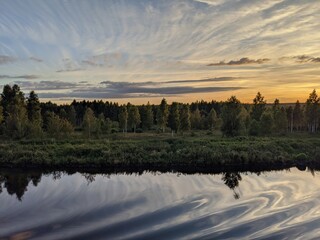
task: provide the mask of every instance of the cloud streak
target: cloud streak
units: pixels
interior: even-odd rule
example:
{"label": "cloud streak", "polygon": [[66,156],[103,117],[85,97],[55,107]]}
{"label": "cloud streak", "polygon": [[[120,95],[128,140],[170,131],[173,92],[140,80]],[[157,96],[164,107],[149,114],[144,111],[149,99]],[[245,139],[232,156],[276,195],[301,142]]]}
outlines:
{"label": "cloud streak", "polygon": [[297,56],[291,57],[297,61],[295,62],[302,63],[320,63],[320,57],[315,57],[304,55],[299,55],[301,56]]}
{"label": "cloud streak", "polygon": [[187,94],[204,93],[211,93],[240,90],[245,88],[239,87],[169,87],[157,88],[135,87],[127,87],[125,88],[94,88],[80,89],[76,90],[66,93],[39,93],[39,96],[45,98],[79,98],[102,99],[108,99],[113,98],[117,99],[126,98],[140,98],[161,97],[165,97],[175,95]]}
{"label": "cloud streak", "polygon": [[206,65],[209,66],[230,66],[241,65],[258,64],[263,64],[270,61],[270,59],[269,58],[257,59],[250,59],[246,57],[245,57],[238,60],[232,60],[228,62],[222,61],[221,61],[217,63],[213,63]]}
{"label": "cloud streak", "polygon": [[17,59],[15,57],[4,55],[0,55],[0,65],[5,64],[12,63],[16,61]]}
{"label": "cloud streak", "polygon": [[22,89],[33,90],[37,91],[50,90],[68,90],[77,88],[83,85],[80,85],[82,84],[72,82],[60,81],[41,81],[37,82],[25,81],[15,81],[14,84],[18,84]]}
{"label": "cloud streak", "polygon": [[35,75],[22,75],[16,76],[4,75],[0,75],[0,79],[24,79],[31,80],[39,78],[39,76]]}

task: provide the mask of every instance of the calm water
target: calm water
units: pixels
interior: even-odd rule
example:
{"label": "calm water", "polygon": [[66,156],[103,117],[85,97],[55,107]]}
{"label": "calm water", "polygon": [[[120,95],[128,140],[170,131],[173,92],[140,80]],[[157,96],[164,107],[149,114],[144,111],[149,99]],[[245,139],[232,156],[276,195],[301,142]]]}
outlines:
{"label": "calm water", "polygon": [[311,239],[320,237],[320,177],[318,172],[302,171],[292,169],[284,171],[256,173],[234,173],[210,175],[206,174],[185,175],[172,173],[148,173],[127,175],[123,174],[100,175],[55,173],[53,174],[5,172],[0,172],[0,239],[123,239],[214,239],[238,238],[273,239]]}

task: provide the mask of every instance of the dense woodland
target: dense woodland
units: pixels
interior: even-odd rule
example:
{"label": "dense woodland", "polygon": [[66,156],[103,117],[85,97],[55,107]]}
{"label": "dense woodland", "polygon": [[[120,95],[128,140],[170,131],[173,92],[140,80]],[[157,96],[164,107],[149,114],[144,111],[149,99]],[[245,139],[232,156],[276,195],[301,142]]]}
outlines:
{"label": "dense woodland", "polygon": [[191,130],[221,131],[224,136],[250,135],[254,136],[281,135],[291,132],[303,132],[317,133],[319,125],[320,111],[319,99],[315,90],[311,93],[305,103],[285,104],[280,104],[279,100],[275,99],[274,103],[268,105],[259,91],[251,104],[242,104],[235,96],[231,96],[226,102],[213,101],[209,102],[203,101],[188,104],[173,102],[170,106],[164,98],[158,106],[149,104],[136,106],[130,103],[123,105],[106,101],[74,101],[70,104],[58,105],[51,102],[40,102],[37,94],[32,90],[26,98],[18,85],[5,85],[1,97],[0,116],[1,128],[0,132],[3,137],[15,139],[48,137],[53,138],[76,136],[81,135],[88,138],[98,138],[104,135],[119,132],[127,133],[132,132],[153,132],[158,133],[169,132],[182,134]]}

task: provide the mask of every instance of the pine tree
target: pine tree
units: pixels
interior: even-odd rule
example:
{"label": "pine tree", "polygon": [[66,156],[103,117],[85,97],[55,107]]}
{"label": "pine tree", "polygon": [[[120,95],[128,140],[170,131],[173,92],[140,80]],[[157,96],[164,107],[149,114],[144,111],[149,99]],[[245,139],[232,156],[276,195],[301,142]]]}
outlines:
{"label": "pine tree", "polygon": [[177,133],[179,131],[180,127],[180,114],[179,103],[175,102],[173,102],[170,108],[168,124],[172,131],[173,131]]}
{"label": "pine tree", "polygon": [[260,119],[262,115],[265,110],[266,106],[266,102],[260,92],[258,92],[256,96],[253,100],[253,104],[251,114],[251,119],[255,119],[256,121],[260,121]]}
{"label": "pine tree", "polygon": [[181,109],[180,118],[180,127],[182,131],[189,131],[191,129],[190,114],[190,110],[189,105],[185,104],[184,104]]}
{"label": "pine tree", "polygon": [[305,115],[306,113],[306,119],[309,132],[313,133],[317,131],[319,116],[319,99],[315,89],[314,91],[313,89],[312,93],[310,93],[308,100],[307,98],[306,106],[306,110]]}
{"label": "pine tree", "polygon": [[149,102],[148,102],[146,106],[143,106],[142,110],[143,114],[141,114],[142,126],[143,129],[146,130],[150,130],[153,124],[154,119],[152,107]]}
{"label": "pine tree", "polygon": [[43,133],[42,128],[42,124],[43,124],[41,112],[40,102],[37,94],[33,91],[31,91],[28,98],[27,99],[27,104],[28,120],[27,133],[29,137],[38,137],[42,136]]}
{"label": "pine tree", "polygon": [[159,106],[157,113],[157,123],[159,127],[162,131],[163,132],[165,132],[165,129],[167,125],[169,112],[167,103],[165,99],[162,99],[161,104]]}
{"label": "pine tree", "polygon": [[293,123],[294,129],[298,131],[302,130],[303,120],[303,111],[301,107],[301,105],[299,101],[297,101],[294,108],[293,113]]}
{"label": "pine tree", "polygon": [[223,121],[221,129],[224,135],[229,136],[235,136],[239,134],[241,129],[241,120],[242,120],[240,115],[242,110],[242,107],[240,102],[235,96],[231,96],[223,106],[221,116]]}

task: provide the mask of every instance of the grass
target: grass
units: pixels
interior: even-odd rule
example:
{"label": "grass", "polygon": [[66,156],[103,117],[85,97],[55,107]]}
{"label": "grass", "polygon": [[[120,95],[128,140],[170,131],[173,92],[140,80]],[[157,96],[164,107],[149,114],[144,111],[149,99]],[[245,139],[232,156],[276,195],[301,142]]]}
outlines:
{"label": "grass", "polygon": [[320,162],[320,137],[303,134],[295,134],[287,136],[263,137],[253,137],[243,136],[232,138],[226,138],[216,134],[207,134],[207,132],[196,132],[182,135],[176,135],[172,137],[170,133],[162,134],[145,133],[141,134],[115,134],[98,139],[88,139],[77,137],[70,139],[49,139],[8,141],[2,140],[0,144],[0,167],[20,167],[27,168],[66,169],[134,169],[156,170],[171,169],[204,169],[228,168],[228,166],[265,166],[269,165],[290,166],[313,164]]}

